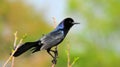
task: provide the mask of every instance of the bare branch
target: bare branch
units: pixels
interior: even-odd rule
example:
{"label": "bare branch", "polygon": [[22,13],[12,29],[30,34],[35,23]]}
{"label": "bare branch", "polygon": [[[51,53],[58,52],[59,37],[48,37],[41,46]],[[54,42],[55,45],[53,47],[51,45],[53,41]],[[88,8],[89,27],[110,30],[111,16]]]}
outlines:
{"label": "bare branch", "polygon": [[67,52],[66,50],[67,54],[67,58],[68,58],[67,62],[67,66],[70,67],[71,67],[70,62],[70,45],[67,45]]}
{"label": "bare branch", "polygon": [[53,17],[54,24],[54,28],[56,28],[56,19],[57,18]]}
{"label": "bare branch", "polygon": [[[18,38],[17,37],[17,30],[14,34],[15,39],[14,42],[14,49],[16,47],[16,43]],[[14,67],[14,59],[16,58],[12,57],[12,62],[11,67]]]}
{"label": "bare branch", "polygon": [[[56,26],[56,21],[55,17],[53,17],[54,25],[54,29]],[[55,64],[53,62],[52,67],[55,67]]]}
{"label": "bare branch", "polygon": [[15,38],[14,43],[14,47],[15,47],[13,51],[12,52],[12,53],[5,63],[4,62],[3,67],[6,67],[7,63],[12,59],[12,63],[11,67],[14,67],[14,57],[13,56],[14,54],[17,50],[20,44],[22,43],[23,39],[24,38],[20,39],[20,40],[17,46],[16,47],[17,37],[17,33],[18,32],[14,33]]}

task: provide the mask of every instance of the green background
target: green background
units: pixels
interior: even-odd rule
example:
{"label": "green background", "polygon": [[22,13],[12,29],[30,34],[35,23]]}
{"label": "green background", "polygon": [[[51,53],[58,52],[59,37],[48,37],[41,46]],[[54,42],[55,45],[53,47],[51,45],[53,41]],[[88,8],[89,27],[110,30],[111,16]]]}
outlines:
{"label": "green background", "polygon": [[[70,56],[71,64],[74,59],[74,58],[79,57],[79,58],[73,66],[74,67],[120,67],[120,0],[65,0],[67,1],[66,6],[67,6],[63,13],[66,15],[70,15],[76,17],[79,19],[81,24],[79,25],[80,27],[77,26],[77,28],[73,27],[76,29],[70,31],[70,32],[64,41],[60,45],[58,49],[59,51],[59,56],[58,61],[56,67],[67,67],[67,56],[66,52],[67,46],[68,44],[70,47]],[[15,2],[11,2],[7,0],[0,0],[0,65],[1,67],[6,60],[7,60],[10,55],[12,48],[13,48],[14,36],[15,31],[18,31],[18,39],[17,43],[19,42],[20,38],[22,38],[25,33],[27,33],[27,37],[23,40],[23,42],[30,41],[34,41],[42,37],[42,34],[46,34],[55,28],[51,25],[47,23],[48,21],[43,18],[43,16],[42,12],[36,12],[31,8],[32,7],[27,5],[21,0],[12,0]],[[19,57],[15,58],[15,67],[51,67],[51,62],[52,58],[48,55],[46,51],[43,51],[32,54],[31,54],[30,50]],[[10,61],[7,66],[10,67],[11,63]],[[77,33],[71,33],[72,31]],[[56,21],[59,22],[61,21]],[[73,31],[76,30],[78,31]]]}

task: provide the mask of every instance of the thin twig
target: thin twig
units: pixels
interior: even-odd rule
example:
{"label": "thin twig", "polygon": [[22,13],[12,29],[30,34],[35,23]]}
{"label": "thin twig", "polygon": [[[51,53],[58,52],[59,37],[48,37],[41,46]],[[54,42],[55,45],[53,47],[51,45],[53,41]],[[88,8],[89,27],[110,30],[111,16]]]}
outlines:
{"label": "thin twig", "polygon": [[70,45],[67,45],[67,55],[68,59],[67,64],[68,67],[71,67],[70,62]]}
{"label": "thin twig", "polygon": [[80,57],[76,57],[72,63],[71,66],[72,67],[76,62],[79,58]]}
{"label": "thin twig", "polygon": [[[14,65],[14,58],[11,57],[13,56],[13,54],[14,50],[11,51],[13,51],[9,58],[8,59],[4,64],[3,67],[6,67],[7,64],[11,59],[12,58],[12,64],[11,67],[15,66]],[[17,36],[17,32],[14,33],[15,38],[14,43],[14,48],[16,46]]]}
{"label": "thin twig", "polygon": [[17,30],[14,34],[15,38],[14,43],[14,47],[16,47],[16,43],[18,38],[17,35]]}
{"label": "thin twig", "polygon": [[16,58],[12,57],[12,62],[11,67],[14,67],[14,59]]}
{"label": "thin twig", "polygon": [[67,59],[68,57],[67,65],[68,67],[72,67],[76,62],[79,58],[80,57],[76,57],[73,61],[71,64],[70,61],[71,63],[70,58],[70,45],[67,45],[67,52],[66,50],[67,54]]}
{"label": "thin twig", "polygon": [[[54,16],[53,18],[54,26],[53,26],[55,29],[56,25],[56,20]],[[55,67],[55,64],[53,62],[52,67]]]}
{"label": "thin twig", "polygon": [[3,67],[6,67],[7,63],[11,60],[12,56],[12,54],[4,64]]}
{"label": "thin twig", "polygon": [[55,64],[52,64],[52,67],[55,67]]}
{"label": "thin twig", "polygon": [[54,26],[52,27],[56,28],[56,19],[57,18],[53,17]]}
{"label": "thin twig", "polygon": [[[20,39],[19,43],[18,44],[15,48],[15,51],[14,49],[12,53],[6,62],[4,63],[3,67],[6,67],[7,63],[12,59],[14,54],[17,50],[20,44],[22,43],[23,39],[24,38]],[[15,35],[15,36],[17,40],[17,32]],[[14,61],[12,61],[12,65],[14,66]],[[14,41],[14,45],[15,47],[15,43]],[[13,58],[13,60],[14,60],[14,59]]]}
{"label": "thin twig", "polygon": [[[17,30],[14,34],[15,39],[14,42],[14,49],[16,47],[16,43],[18,38],[17,37]],[[14,67],[14,59],[16,58],[12,57],[12,62],[11,67]]]}

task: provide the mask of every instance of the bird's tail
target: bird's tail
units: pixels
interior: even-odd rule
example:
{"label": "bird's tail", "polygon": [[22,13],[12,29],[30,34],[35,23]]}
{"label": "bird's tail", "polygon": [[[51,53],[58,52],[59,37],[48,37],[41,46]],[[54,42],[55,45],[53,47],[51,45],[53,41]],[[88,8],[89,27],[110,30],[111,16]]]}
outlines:
{"label": "bird's tail", "polygon": [[33,48],[32,50],[33,52],[32,53],[39,51],[42,45],[40,41],[35,41],[37,42],[27,42],[18,47],[17,51],[12,55],[15,57],[16,57],[20,55],[30,49]]}

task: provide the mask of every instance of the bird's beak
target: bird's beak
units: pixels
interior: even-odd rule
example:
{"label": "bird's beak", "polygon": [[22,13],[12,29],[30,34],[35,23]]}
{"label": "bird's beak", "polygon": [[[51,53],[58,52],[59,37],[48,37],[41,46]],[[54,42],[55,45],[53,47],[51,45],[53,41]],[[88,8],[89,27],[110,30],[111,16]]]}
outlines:
{"label": "bird's beak", "polygon": [[75,24],[81,24],[79,23],[72,23]]}

